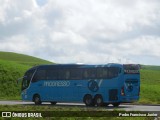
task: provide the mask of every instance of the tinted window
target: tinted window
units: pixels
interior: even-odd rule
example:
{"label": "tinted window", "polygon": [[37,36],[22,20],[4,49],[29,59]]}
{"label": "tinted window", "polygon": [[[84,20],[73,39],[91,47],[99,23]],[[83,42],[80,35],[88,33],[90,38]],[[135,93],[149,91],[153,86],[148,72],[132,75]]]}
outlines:
{"label": "tinted window", "polygon": [[75,80],[73,79],[77,80],[80,79],[78,80],[82,79],[82,69],[76,68],[78,69],[74,68],[76,69],[70,69],[70,79]]}
{"label": "tinted window", "polygon": [[46,70],[42,69],[38,69],[40,70],[37,70],[33,78],[32,82],[36,82],[40,80],[45,80],[46,78]]}
{"label": "tinted window", "polygon": [[26,89],[29,85],[32,78],[33,74],[35,70],[36,69],[31,69],[33,70],[30,70],[26,72],[22,82],[22,90]]}
{"label": "tinted window", "polygon": [[48,71],[47,69],[46,79],[49,80],[57,80],[58,78],[58,70],[54,69],[49,69]]}
{"label": "tinted window", "polygon": [[108,68],[97,68],[97,78],[100,79],[107,79],[108,77]]}
{"label": "tinted window", "polygon": [[120,69],[116,67],[109,67],[108,70],[108,78],[113,78],[118,76]]}
{"label": "tinted window", "polygon": [[103,77],[103,71],[102,73],[103,69],[104,68],[97,68],[97,77],[98,79],[102,79]]}
{"label": "tinted window", "polygon": [[69,69],[60,69],[58,73],[58,78],[61,80],[69,79],[70,77],[70,73]]}
{"label": "tinted window", "polygon": [[105,78],[103,79],[108,78],[108,68],[103,68],[102,72],[103,74],[103,78]]}
{"label": "tinted window", "polygon": [[94,68],[87,68],[89,69],[84,69],[83,73],[84,79],[96,79],[96,69]]}
{"label": "tinted window", "polygon": [[31,70],[27,72],[26,73],[24,78],[28,80],[29,82],[32,78],[32,76],[35,70]]}

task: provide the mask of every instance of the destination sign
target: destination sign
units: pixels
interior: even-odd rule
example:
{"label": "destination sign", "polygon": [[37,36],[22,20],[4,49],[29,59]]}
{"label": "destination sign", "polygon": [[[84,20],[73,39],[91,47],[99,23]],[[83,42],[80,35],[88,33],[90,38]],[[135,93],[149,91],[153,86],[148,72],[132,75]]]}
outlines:
{"label": "destination sign", "polygon": [[124,70],[124,73],[129,74],[135,74],[139,73],[139,70]]}

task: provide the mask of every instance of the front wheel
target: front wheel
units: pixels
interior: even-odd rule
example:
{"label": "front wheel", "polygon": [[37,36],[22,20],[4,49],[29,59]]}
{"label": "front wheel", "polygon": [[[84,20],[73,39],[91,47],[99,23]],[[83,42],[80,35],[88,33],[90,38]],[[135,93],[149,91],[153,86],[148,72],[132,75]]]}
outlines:
{"label": "front wheel", "polygon": [[35,95],[34,98],[35,105],[40,105],[42,103],[41,100],[41,99],[39,95]]}

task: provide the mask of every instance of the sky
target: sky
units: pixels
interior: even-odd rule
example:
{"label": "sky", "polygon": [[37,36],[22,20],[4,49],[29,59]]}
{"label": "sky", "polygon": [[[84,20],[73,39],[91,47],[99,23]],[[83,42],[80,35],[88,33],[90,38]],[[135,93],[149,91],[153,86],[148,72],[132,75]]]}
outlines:
{"label": "sky", "polygon": [[160,65],[160,0],[85,0],[0,0],[0,51],[7,51],[25,54],[37,57],[57,63],[80,63],[95,64],[118,63],[128,63],[152,65]]}

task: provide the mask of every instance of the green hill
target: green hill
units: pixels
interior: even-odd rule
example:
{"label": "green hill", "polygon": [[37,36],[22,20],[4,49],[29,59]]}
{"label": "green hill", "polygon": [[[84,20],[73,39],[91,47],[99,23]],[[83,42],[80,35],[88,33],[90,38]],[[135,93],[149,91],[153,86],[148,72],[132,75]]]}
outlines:
{"label": "green hill", "polygon": [[141,86],[140,101],[138,102],[143,103],[148,103],[155,104],[153,103],[158,104],[156,103],[160,104],[160,96],[159,98],[160,90],[160,66],[148,65],[141,65]]}
{"label": "green hill", "polygon": [[148,65],[141,65],[141,69],[146,70],[158,70],[159,71],[160,70],[160,66]]}
{"label": "green hill", "polygon": [[16,53],[8,52],[0,52],[0,86],[0,99],[20,99],[20,85],[21,84],[17,85],[17,79],[23,76],[26,70],[36,65],[45,64],[52,64],[54,63],[45,60],[30,56]]}
{"label": "green hill", "polygon": [[11,61],[22,64],[26,65],[33,66],[41,64],[53,64],[53,63],[46,60],[45,60],[38,58],[27,55],[21,54],[10,52],[0,52],[0,60]]}
{"label": "green hill", "polygon": [[141,72],[141,85],[140,100],[139,102],[141,103],[145,103],[158,104],[156,103],[160,104],[160,96],[159,98],[160,92],[160,70],[149,70],[148,68],[146,69],[142,69]]}

